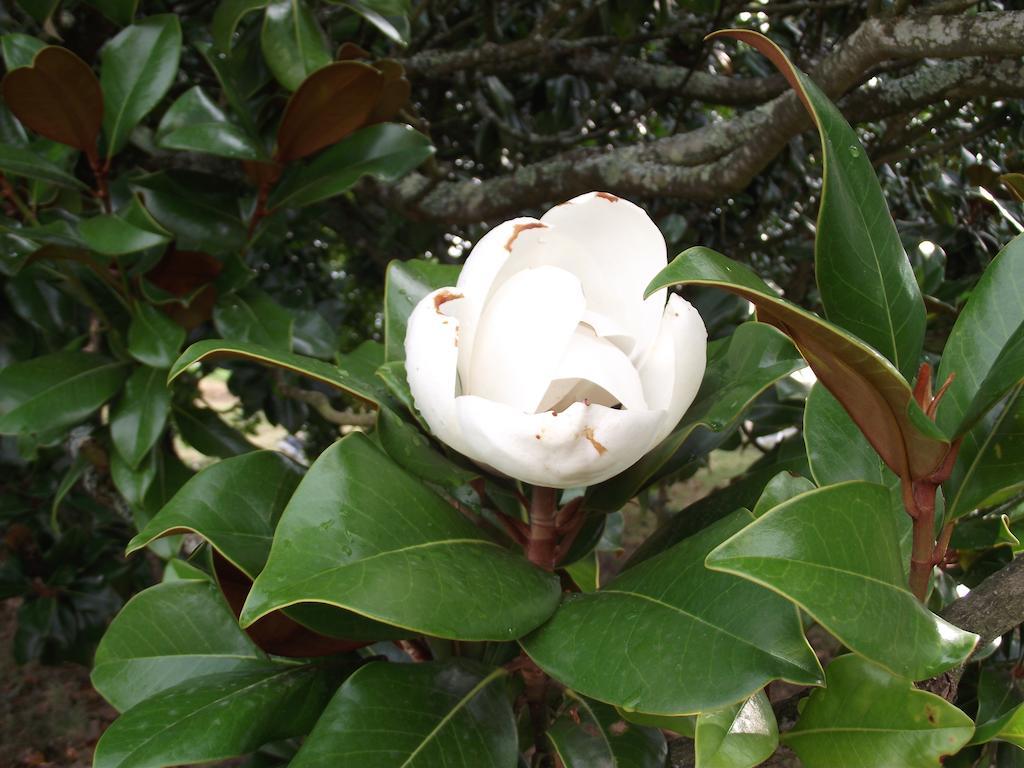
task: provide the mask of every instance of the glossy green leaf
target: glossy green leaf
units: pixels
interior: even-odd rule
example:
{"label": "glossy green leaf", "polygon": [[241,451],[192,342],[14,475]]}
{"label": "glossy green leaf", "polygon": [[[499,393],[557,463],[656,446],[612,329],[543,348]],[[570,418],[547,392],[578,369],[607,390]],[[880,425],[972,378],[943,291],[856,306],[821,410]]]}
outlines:
{"label": "glossy green leaf", "polygon": [[695,755],[697,768],[752,768],[760,764],[772,755],[778,745],[779,737],[775,715],[767,696],[762,689],[746,700],[716,711],[703,713],[698,716],[695,729]]}
{"label": "glossy green leaf", "polygon": [[225,558],[253,580],[262,569],[270,550],[276,524],[302,475],[295,465],[281,455],[272,451],[254,451],[232,458],[228,458],[207,467],[192,477],[128,544],[127,554],[139,550],[157,538],[176,533],[193,532],[203,537]]}
{"label": "glossy green leaf", "polygon": [[566,695],[567,711],[555,721],[547,731],[547,735],[565,768],[662,768],[666,764],[667,746],[664,736],[656,729],[629,722],[612,707],[596,701],[590,701],[567,690]]}
{"label": "glossy green leaf", "polygon": [[363,128],[317,155],[311,162],[295,166],[285,174],[270,196],[268,206],[273,209],[306,206],[346,192],[362,177],[368,175],[384,182],[393,182],[418,166],[435,151],[427,138],[408,126],[391,123],[382,123]]}
{"label": "glossy green leaf", "polygon": [[332,58],[327,46],[327,40],[313,13],[303,0],[273,0],[267,4],[260,39],[264,59],[279,83],[293,92],[308,75],[331,62]]}
{"label": "glossy green leaf", "polygon": [[408,318],[419,301],[429,293],[441,287],[455,286],[462,267],[419,260],[393,261],[388,265],[386,274],[384,308],[385,357],[387,361],[405,361],[404,343]]}
{"label": "glossy green leaf", "polygon": [[982,667],[977,684],[978,706],[976,720],[977,726],[970,744],[980,744],[992,741],[1005,741],[1024,749],[1024,696],[1016,668],[1010,664],[991,664]]}
{"label": "glossy green leaf", "polygon": [[682,253],[652,281],[647,294],[671,285],[690,284],[715,286],[744,297],[756,306],[759,320],[778,327],[791,338],[820,381],[844,406],[889,467],[901,477],[918,478],[929,476],[940,466],[948,451],[948,442],[918,407],[907,382],[885,358],[840,328],[779,297],[747,267],[707,248],[693,247]]}
{"label": "glossy green leaf", "polygon": [[106,256],[118,256],[137,252],[167,244],[171,239],[166,233],[158,231],[156,227],[146,228],[137,225],[118,215],[112,214],[102,214],[91,218],[81,220],[78,225],[79,235],[90,250]]}
{"label": "glossy green leaf", "polygon": [[234,616],[216,587],[206,581],[189,581],[153,586],[134,596],[115,617],[96,651],[91,679],[95,688],[119,711],[124,711],[160,692],[191,679],[218,672],[263,670],[272,667],[267,658],[238,626]]}
{"label": "glossy green leaf", "polygon": [[111,412],[110,423],[111,437],[115,448],[130,467],[136,468],[161,435],[167,420],[170,404],[170,392],[166,385],[166,370],[139,365],[126,382],[123,393]]}
{"label": "glossy green leaf", "polygon": [[1003,741],[1011,743],[1024,750],[1024,704],[1020,704],[1008,712],[988,722],[978,725],[971,742],[973,744],[985,743],[991,741]]}
{"label": "glossy green leaf", "polygon": [[227,358],[239,358],[291,371],[344,391],[367,402],[375,404],[379,401],[379,385],[376,380],[355,374],[320,360],[286,352],[269,349],[258,345],[213,339],[198,342],[187,348],[171,369],[168,381],[172,381],[192,365],[200,361]]}
{"label": "glossy green leaf", "polygon": [[425,481],[445,487],[454,488],[465,484],[480,475],[458,466],[433,447],[428,439],[418,429],[404,421],[390,409],[382,408],[379,413],[377,424],[378,435],[382,446],[391,458],[400,466]]}
{"label": "glossy green leaf", "polygon": [[957,319],[945,346],[936,379],[940,385],[949,377],[953,378],[936,412],[936,421],[949,435],[958,436],[967,432],[971,426],[1012,388],[1024,379],[1024,303],[1019,299],[1024,293],[1024,235],[1019,235],[1001,250],[982,275]]}
{"label": "glossy green leaf", "polygon": [[358,613],[372,619],[433,636],[469,640],[512,640],[532,630],[554,611],[559,597],[558,579],[533,567],[523,558],[484,538],[473,524],[417,480],[404,472],[362,434],[355,433],[334,444],[317,459],[296,490],[278,525],[267,565],[256,581],[240,617],[245,626],[273,610],[302,602],[326,603]]}
{"label": "glossy green leaf", "polygon": [[263,670],[220,672],[187,681],[143,701],[125,712],[105,731],[96,746],[93,768],[156,768],[225,759],[250,753],[265,743],[303,735],[315,722],[332,691],[325,673],[315,666],[281,665]]}
{"label": "glossy green leaf", "polygon": [[220,192],[216,178],[203,174],[169,174],[160,172],[132,179],[132,188],[142,196],[146,207],[160,224],[175,235],[177,247],[183,250],[196,250],[214,254],[221,254],[236,251],[244,245],[246,233],[231,191]]}
{"label": "glossy green leaf", "polygon": [[748,697],[777,677],[808,686],[821,683],[823,673],[805,639],[796,610],[781,598],[749,582],[704,568],[704,559],[711,550],[755,519],[748,510],[740,510],[658,555],[628,569],[596,593],[566,595],[554,617],[520,643],[535,662],[556,679],[584,695],[632,711],[664,715],[688,714],[722,707]]}
{"label": "glossy green leaf", "polygon": [[219,417],[215,411],[209,408],[200,408],[192,405],[176,404],[172,411],[175,426],[180,437],[199,452],[209,456],[228,458],[256,450],[255,446],[240,432],[231,427]]}
{"label": "glossy green leaf", "polygon": [[821,384],[815,384],[808,395],[804,413],[804,437],[811,474],[820,487],[855,480],[861,480],[885,487],[888,491],[891,516],[897,527],[902,561],[908,571],[912,542],[912,521],[904,509],[900,479],[887,467],[837,400]]}
{"label": "glossy green leaf", "polygon": [[156,143],[164,148],[199,152],[239,160],[266,160],[266,154],[256,140],[249,136],[245,130],[231,123],[226,115],[206,94],[198,85],[183,94],[166,112],[160,122],[156,136]]}
{"label": "glossy green leaf", "polygon": [[0,143],[0,171],[7,175],[24,177],[35,180],[46,182],[70,189],[84,190],[88,188],[73,175],[56,163],[26,148]]}
{"label": "glossy green leaf", "polygon": [[616,710],[621,717],[629,722],[674,733],[692,739],[695,734],[697,715],[669,716],[657,715],[651,715],[644,713],[627,711],[617,706]]}
{"label": "glossy green leaf", "polygon": [[942,485],[946,498],[946,519],[954,519],[980,507],[993,505],[1005,500],[1024,485],[1024,384],[1018,384],[1002,402],[988,413],[964,435],[951,477]]}
{"label": "glossy green leaf", "polygon": [[719,433],[732,425],[757,397],[778,380],[803,367],[804,363],[790,342],[782,333],[762,323],[749,322],[741,324],[729,338],[709,344],[707,366],[700,390],[678,427],[662,442],[627,470],[590,490],[588,496],[587,507],[604,511],[618,510],[643,488],[665,473],[663,469],[699,426]]}
{"label": "glossy green leaf", "polygon": [[134,18],[140,0],[88,0],[89,4],[95,7],[105,16],[119,26],[125,26],[131,24]]}
{"label": "glossy green leaf", "polygon": [[80,352],[57,352],[9,365],[0,371],[0,434],[28,434],[54,431],[73,426],[86,418],[111,398],[118,390],[128,372],[125,365],[95,354]]}
{"label": "glossy green leaf", "polygon": [[[931,677],[963,661],[973,649],[978,636],[955,628],[923,607],[906,588],[899,548],[898,533],[889,503],[889,492],[881,486],[863,482],[849,482],[804,493],[775,508],[708,554],[707,567],[742,577],[769,588],[797,604],[849,648],[899,674],[918,680]],[[877,618],[871,622],[862,621],[867,614]],[[883,634],[878,631],[879,622],[887,628]]]}
{"label": "glossy green leaf", "polygon": [[160,101],[170,87],[177,72],[181,49],[182,34],[179,20],[176,14],[160,14],[148,17],[127,27],[106,43],[101,52],[101,83],[104,99],[103,126],[107,144],[108,157],[116,154],[123,148],[132,130]]}
{"label": "glossy green leaf", "polygon": [[916,373],[924,337],[926,317],[922,295],[869,158],[858,137],[837,108],[805,74],[796,69],[779,48],[766,37],[754,31],[726,30],[715,34],[743,40],[769,58],[796,91],[817,126],[823,150],[822,191],[815,238],[815,272],[825,314],[832,321],[883,354],[908,379]]}
{"label": "glossy green leaf", "polygon": [[30,66],[36,53],[46,46],[45,42],[31,35],[20,33],[11,33],[0,36],[0,53],[2,53],[4,64],[7,71],[24,66]]}
{"label": "glossy green leaf", "polygon": [[944,756],[955,754],[971,737],[973,724],[968,716],[938,696],[915,688],[909,680],[892,675],[883,669],[853,654],[834,659],[827,670],[827,687],[812,693],[795,727],[782,735],[782,742],[795,751],[806,768],[877,768],[881,766],[899,766],[903,768],[936,768]]}
{"label": "glossy green leaf", "polygon": [[231,49],[235,30],[242,19],[248,14],[266,7],[268,0],[221,0],[213,16],[210,29],[213,40],[221,52],[229,53]]}
{"label": "glossy green leaf", "polygon": [[253,286],[249,286],[242,291],[220,298],[214,310],[213,319],[218,331],[225,339],[287,352],[291,352],[293,316],[265,292]]}
{"label": "glossy green leaf", "polygon": [[118,491],[128,503],[134,515],[144,507],[144,501],[146,494],[157,475],[157,451],[152,452],[135,468],[131,467],[115,450],[111,455],[110,468],[111,478]]}
{"label": "glossy green leaf", "polygon": [[987,550],[994,547],[1003,546],[1010,546],[1015,553],[1019,550],[1021,543],[1010,527],[1010,520],[1006,514],[983,516],[959,521],[954,529],[950,542],[950,548],[958,550]]}
{"label": "glossy green leaf", "polygon": [[506,670],[487,671],[460,659],[444,663],[434,662],[415,664],[371,663],[356,671],[335,694],[312,732],[290,764],[292,768],[333,768],[340,765],[357,765],[361,768],[433,768],[441,765],[451,768],[514,768],[517,764],[517,734],[510,700],[505,691]]}
{"label": "glossy green leaf", "polygon": [[185,330],[163,313],[151,305],[143,303],[139,303],[134,306],[128,332],[127,351],[138,361],[155,368],[168,369],[178,357],[180,348],[185,339]]}
{"label": "glossy green leaf", "polygon": [[343,3],[361,16],[392,41],[400,45],[406,45],[409,41],[409,24],[406,17],[410,9],[408,3],[401,0],[386,0],[382,2],[378,0],[349,0]]}

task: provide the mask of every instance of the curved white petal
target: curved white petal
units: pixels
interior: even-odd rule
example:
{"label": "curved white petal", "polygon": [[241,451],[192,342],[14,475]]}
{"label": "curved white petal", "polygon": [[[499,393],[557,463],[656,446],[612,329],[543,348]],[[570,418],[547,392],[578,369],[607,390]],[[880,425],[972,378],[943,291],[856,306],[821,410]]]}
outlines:
{"label": "curved white petal", "polygon": [[501,285],[486,303],[480,317],[470,357],[469,380],[464,382],[463,392],[510,405],[523,412],[532,413],[536,410],[555,373],[585,309],[585,303],[579,280],[567,271],[551,267],[540,267],[519,272]]}
{"label": "curved white petal", "polygon": [[459,451],[463,451],[455,410],[455,398],[458,393],[457,366],[461,341],[459,311],[466,303],[453,288],[441,288],[430,293],[420,301],[409,316],[405,340],[407,378],[415,405],[433,433],[442,441]]}
{"label": "curved white petal", "polygon": [[505,222],[490,230],[475,244],[466,260],[458,278],[455,290],[465,298],[470,306],[463,312],[461,327],[462,352],[460,356],[459,369],[463,381],[468,380],[469,370],[468,356],[473,347],[478,320],[494,279],[510,255],[512,244],[519,233],[529,228],[542,226],[537,219],[530,217],[520,217]]}
{"label": "curved white petal", "polygon": [[626,200],[601,192],[590,192],[555,207],[542,216],[541,221],[562,237],[573,242],[586,257],[579,263],[568,263],[567,255],[557,254],[558,260],[549,262],[567,269],[580,277],[590,310],[603,314],[619,323],[637,341],[630,355],[635,362],[641,359],[657,336],[666,294],[662,289],[644,301],[644,290],[657,273],[667,265],[667,247],[661,232],[643,209]]}
{"label": "curved white petal", "polygon": [[671,295],[665,308],[658,336],[638,371],[648,405],[651,409],[662,409],[665,413],[664,423],[659,426],[651,445],[657,444],[674,429],[698,392],[706,366],[707,331],[700,315],[692,305],[677,295]]}
{"label": "curved white petal", "polygon": [[613,404],[621,403],[624,408],[631,410],[647,410],[642,384],[636,368],[619,348],[609,341],[598,337],[588,328],[581,326],[574,334],[565,353],[554,374],[555,379],[566,380],[579,379],[593,383],[614,397]]}
{"label": "curved white petal", "polygon": [[633,464],[649,449],[651,435],[666,415],[661,411],[625,411],[592,404],[576,403],[560,413],[525,414],[505,405],[474,396],[463,396],[456,399],[456,410],[465,445],[464,453],[473,459],[511,477],[536,485],[559,488],[593,485],[617,474]]}

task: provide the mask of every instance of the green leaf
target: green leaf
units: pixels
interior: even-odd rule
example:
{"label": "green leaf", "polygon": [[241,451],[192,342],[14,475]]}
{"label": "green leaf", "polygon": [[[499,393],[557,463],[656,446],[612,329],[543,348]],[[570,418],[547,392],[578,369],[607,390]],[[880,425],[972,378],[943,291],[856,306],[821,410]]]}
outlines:
{"label": "green leaf", "polygon": [[295,372],[338,389],[375,405],[379,402],[379,384],[375,381],[339,368],[323,361],[291,353],[269,349],[258,345],[212,339],[198,342],[187,348],[171,369],[169,376],[171,382],[192,365],[200,361],[227,358],[239,358]]}
{"label": "green leaf", "polygon": [[46,182],[67,188],[86,191],[87,187],[73,175],[65,170],[59,165],[25,148],[0,143],[0,171],[8,175],[19,176]]}
{"label": "green leaf", "polygon": [[720,433],[732,425],[765,390],[780,379],[803,367],[804,362],[786,337],[775,329],[762,323],[748,322],[740,325],[729,338],[709,344],[707,367],[697,396],[678,427],[663,441],[627,470],[591,489],[588,494],[588,508],[606,511],[618,510],[642,489],[674,468],[669,463],[699,426]]}
{"label": "green leaf", "polygon": [[901,482],[899,478],[887,467],[836,399],[821,384],[815,384],[808,395],[804,413],[804,437],[811,474],[819,487],[855,480],[861,480],[883,486],[888,490],[890,515],[897,527],[902,561],[908,573],[912,542],[912,522],[903,505]]}
{"label": "green leaf", "polygon": [[184,329],[152,305],[142,303],[138,303],[134,306],[128,331],[127,350],[138,361],[155,368],[167,369],[173,364],[185,339]]}
{"label": "green leaf", "polygon": [[102,214],[91,218],[81,220],[78,225],[78,233],[89,249],[106,256],[117,256],[134,253],[167,244],[172,239],[165,233],[140,226],[114,214]]}
{"label": "green leaf", "polygon": [[361,768],[431,768],[442,765],[452,768],[515,768],[518,759],[516,725],[505,684],[506,671],[499,668],[487,673],[464,660],[415,664],[371,663],[357,670],[337,691],[312,732],[290,764],[291,768],[333,768],[340,765],[357,765]]}
{"label": "green leaf", "polygon": [[0,371],[0,434],[24,434],[52,432],[76,425],[98,409],[118,391],[127,373],[127,366],[95,354],[80,352],[58,352],[9,365]]}
{"label": "green leaf", "polygon": [[377,424],[378,433],[382,447],[399,466],[426,481],[443,487],[454,488],[464,485],[480,474],[461,468],[432,447],[430,441],[417,429],[403,420],[388,408],[382,408],[379,412]]}
{"label": "green leaf", "polygon": [[268,158],[259,143],[243,129],[231,123],[224,112],[211,100],[198,85],[183,93],[166,112],[160,122],[155,139],[158,146],[169,149],[192,151],[240,160],[264,161]]}
{"label": "green leaf", "polygon": [[93,768],[152,768],[218,760],[246,754],[266,743],[303,735],[314,724],[330,694],[329,681],[321,669],[311,666],[282,665],[261,670],[221,672],[190,680],[163,691],[129,709],[106,729],[96,746]]}
{"label": "green leaf", "polygon": [[224,459],[202,470],[190,479],[129,543],[126,552],[130,554],[144,547],[159,537],[177,533],[194,532],[205,539],[232,564],[253,580],[262,570],[270,550],[276,524],[288,501],[300,481],[301,474],[291,462],[281,455],[272,451],[254,451],[236,457]]}
{"label": "green leaf", "polygon": [[18,5],[30,16],[41,25],[48,20],[55,10],[60,0],[16,0]]}
{"label": "green leaf", "polygon": [[587,700],[571,691],[565,691],[568,710],[557,719],[546,733],[565,768],[661,768],[666,765],[667,745],[664,737],[657,729],[633,724],[626,720],[613,708],[599,702]]}
{"label": "green leaf", "polygon": [[945,756],[955,754],[971,737],[974,725],[966,714],[936,695],[916,689],[909,680],[891,675],[883,669],[853,654],[834,659],[827,670],[827,687],[812,693],[795,727],[782,735],[782,742],[795,751],[806,768],[877,768],[884,765],[905,768],[935,768]]}
{"label": "green leaf", "polygon": [[1024,235],[1019,235],[1001,250],[982,275],[957,319],[945,346],[938,371],[937,382],[942,385],[949,376],[953,378],[936,412],[936,422],[951,436],[962,436],[1012,388],[1024,380],[1024,303],[1020,300],[1024,292]]}
{"label": "green leaf", "polygon": [[211,409],[182,404],[175,404],[172,411],[175,426],[181,438],[198,451],[208,456],[228,458],[256,450],[256,446],[249,442],[243,434],[228,425]]}
{"label": "green leaf", "polygon": [[88,0],[89,4],[95,7],[105,16],[119,26],[125,26],[131,24],[136,13],[139,0]]}
{"label": "green leaf", "polygon": [[409,41],[409,24],[406,16],[409,11],[408,4],[403,2],[381,2],[373,0],[349,0],[343,4],[350,8],[361,16],[392,41],[400,45],[407,45]]}
{"label": "green leaf", "polygon": [[294,91],[307,76],[331,62],[332,58],[327,46],[327,40],[313,13],[302,0],[274,0],[267,4],[260,39],[262,51],[267,64],[274,76],[285,89]]}
{"label": "green leaf", "polygon": [[695,747],[696,765],[702,768],[754,768],[772,755],[778,745],[779,738],[775,714],[765,693],[762,689],[748,699],[719,710],[703,713],[697,717],[695,732]]}
{"label": "green leaf", "polygon": [[272,209],[306,206],[340,194],[348,190],[363,176],[368,175],[384,182],[393,182],[418,166],[435,151],[427,138],[408,126],[391,123],[382,123],[363,128],[322,152],[309,163],[295,166],[285,173],[268,200],[268,206]]}
{"label": "green leaf", "polygon": [[818,129],[823,151],[822,191],[815,240],[815,269],[818,288],[827,318],[883,354],[908,379],[915,374],[921,353],[926,321],[925,307],[915,276],[884,198],[872,164],[857,135],[840,112],[811,79],[797,69],[774,43],[755,31],[727,30],[715,34],[739,39],[751,45],[772,61],[799,96]]}
{"label": "green leaf", "polygon": [[224,338],[286,352],[291,352],[294,317],[265,292],[253,286],[248,286],[243,291],[222,297],[214,309],[213,319],[218,331]]}
{"label": "green leaf", "polygon": [[512,640],[534,628],[555,610],[559,595],[558,579],[531,566],[526,560],[484,538],[478,529],[456,510],[394,464],[362,434],[355,433],[334,444],[318,458],[300,484],[279,522],[267,566],[256,580],[240,616],[244,626],[273,610],[304,601],[331,604],[388,624],[439,637],[470,640]]}
{"label": "green leaf", "polygon": [[[866,482],[849,482],[804,493],[777,507],[712,551],[707,558],[708,568],[742,577],[772,590],[798,605],[853,651],[879,663],[895,673],[918,680],[931,677],[963,661],[972,652],[978,636],[957,629],[923,607],[906,588],[896,526],[890,506],[888,490]],[[862,619],[867,615],[875,617],[870,623]]]}
{"label": "green leaf", "polygon": [[123,148],[132,130],[161,100],[171,85],[177,72],[181,49],[182,34],[179,20],[176,14],[158,14],[126,27],[116,36],[107,42],[101,52],[101,84],[104,100],[103,128],[107,143],[107,154],[110,158]]}
{"label": "green leaf", "polygon": [[117,490],[125,499],[131,508],[134,516],[138,516],[138,510],[143,509],[146,493],[156,477],[158,468],[157,451],[152,452],[135,468],[130,467],[115,450],[111,455],[110,469],[111,477]]}
{"label": "green leaf", "polygon": [[722,707],[748,697],[771,680],[780,678],[804,685],[819,685],[822,675],[817,659],[805,640],[796,610],[781,598],[753,584],[704,568],[706,554],[755,519],[748,510],[740,510],[658,555],[630,568],[597,592],[565,595],[557,612],[541,628],[520,642],[527,653],[551,676],[584,695],[632,711],[662,715],[688,714]]}
{"label": "green leaf", "polygon": [[843,405],[889,467],[901,477],[915,479],[929,476],[941,465],[949,449],[949,443],[918,407],[908,383],[886,359],[840,328],[779,297],[747,267],[706,248],[694,247],[682,253],[654,279],[648,289],[648,295],[661,288],[681,284],[711,285],[744,297],[756,306],[759,320],[778,327],[791,338],[820,381]]}
{"label": "green leaf", "polygon": [[674,733],[692,739],[695,734],[697,715],[669,716],[654,715],[638,712],[630,712],[617,707],[616,710],[621,717],[629,722]]}
{"label": "green leaf", "polygon": [[977,686],[978,707],[976,720],[977,726],[970,744],[980,744],[992,741],[1005,741],[1024,749],[1024,699],[1015,667],[1009,664],[987,665],[981,668]]}
{"label": "green leaf", "polygon": [[1005,500],[1024,485],[1024,383],[1014,388],[1002,403],[989,412],[964,435],[951,477],[942,487],[947,501],[945,518],[950,521],[980,507],[991,506]]}
{"label": "green leaf", "polygon": [[138,366],[128,379],[121,397],[112,411],[110,421],[111,437],[116,450],[131,468],[136,468],[159,438],[166,424],[170,403],[170,392],[166,385],[166,371],[146,366]]}
{"label": "green leaf", "polygon": [[153,586],[134,596],[115,617],[97,648],[91,679],[95,688],[119,711],[124,711],[157,694],[182,682],[213,673],[242,670],[251,671],[271,668],[270,662],[241,629],[217,588],[207,581],[188,581]]}
{"label": "green leaf", "polygon": [[241,248],[245,241],[246,233],[233,198],[226,194],[220,194],[214,177],[203,174],[168,174],[161,172],[132,179],[132,188],[143,197],[146,207],[160,224],[175,235],[177,248],[185,251],[196,250],[214,254],[233,252]]}
{"label": "green leaf", "polygon": [[251,12],[265,8],[269,0],[221,0],[217,7],[212,19],[210,30],[214,42],[222,52],[229,53],[231,49],[235,31],[242,18]]}
{"label": "green leaf", "polygon": [[[435,263],[423,260],[397,261],[389,262],[386,273],[384,308],[385,357],[387,361],[405,361],[404,343],[408,317],[422,298],[438,288],[456,285],[461,270],[461,266]],[[401,378],[406,378],[403,371]]]}
{"label": "green leaf", "polygon": [[45,42],[33,36],[21,33],[11,33],[0,36],[0,51],[3,57],[5,67],[7,71],[26,66],[31,66],[36,52],[47,46]]}

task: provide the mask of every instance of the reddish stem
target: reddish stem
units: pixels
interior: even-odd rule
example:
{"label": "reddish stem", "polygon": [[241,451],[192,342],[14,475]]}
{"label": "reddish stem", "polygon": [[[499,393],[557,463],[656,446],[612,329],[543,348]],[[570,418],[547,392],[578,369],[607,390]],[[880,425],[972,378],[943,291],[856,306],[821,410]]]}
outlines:
{"label": "reddish stem", "polygon": [[555,489],[537,486],[533,488],[532,498],[530,504],[530,534],[526,554],[531,563],[547,571],[553,571],[555,566],[557,537],[556,515],[557,509],[557,493]]}

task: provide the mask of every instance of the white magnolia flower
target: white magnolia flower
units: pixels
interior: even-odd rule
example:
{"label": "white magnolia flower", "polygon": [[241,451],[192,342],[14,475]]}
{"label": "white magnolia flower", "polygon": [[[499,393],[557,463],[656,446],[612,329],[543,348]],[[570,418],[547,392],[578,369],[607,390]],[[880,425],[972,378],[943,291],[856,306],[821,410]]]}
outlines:
{"label": "white magnolia flower", "polygon": [[662,289],[644,301],[644,289],[667,262],[666,241],[642,208],[607,193],[594,192],[550,209],[541,219],[519,218],[500,224],[479,241],[468,258],[455,286],[438,289],[421,300],[409,318],[405,343],[408,380],[416,407],[437,437],[472,460],[530,484],[561,488],[596,484],[628,468],[670,433],[696,396],[705,369],[707,333],[699,314],[687,301]]}

